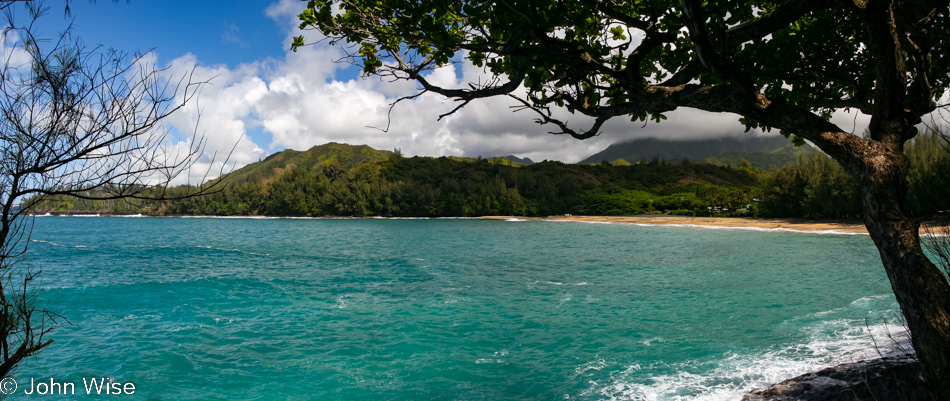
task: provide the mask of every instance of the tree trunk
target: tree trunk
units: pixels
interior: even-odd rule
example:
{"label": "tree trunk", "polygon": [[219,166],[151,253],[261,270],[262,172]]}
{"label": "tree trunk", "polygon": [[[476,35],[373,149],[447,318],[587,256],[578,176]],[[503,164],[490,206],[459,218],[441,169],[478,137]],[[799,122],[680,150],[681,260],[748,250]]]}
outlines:
{"label": "tree trunk", "polygon": [[865,224],[880,253],[888,277],[902,312],[911,332],[913,344],[927,380],[940,400],[950,400],[950,285],[941,271],[926,257],[921,248],[919,238],[919,224],[910,221],[903,212],[903,202],[906,192],[906,180],[907,162],[900,145],[872,141],[865,156],[865,170],[858,177],[861,182]]}

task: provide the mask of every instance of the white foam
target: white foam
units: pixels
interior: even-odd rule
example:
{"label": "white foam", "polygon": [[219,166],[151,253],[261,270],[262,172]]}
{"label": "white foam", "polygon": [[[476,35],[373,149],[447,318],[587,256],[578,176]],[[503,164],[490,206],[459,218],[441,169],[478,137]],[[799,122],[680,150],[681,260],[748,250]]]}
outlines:
{"label": "white foam", "polygon": [[655,343],[662,343],[666,341],[664,338],[660,337],[652,337],[652,338],[641,340],[640,343],[646,346],[650,346]]}
{"label": "white foam", "polygon": [[225,251],[241,253],[249,255],[260,256],[271,256],[267,253],[261,253],[246,251],[239,249],[234,248],[236,249],[219,249]]}
{"label": "white foam", "polygon": [[235,248],[218,248],[211,246],[205,246],[199,245],[195,248],[207,249],[226,252],[232,252],[239,253],[256,256],[271,256],[267,253],[259,253],[247,251]]}
{"label": "white foam", "polygon": [[480,358],[475,361],[476,364],[494,363],[501,364],[506,363],[506,359],[497,358],[500,357],[504,357],[508,356],[508,350],[503,350],[501,351],[497,351],[493,353],[494,358]]}
{"label": "white foam", "polygon": [[[902,327],[883,323],[868,327],[854,321],[832,321],[818,324],[805,330],[814,332],[812,341],[805,344],[787,346],[750,355],[724,355],[721,360],[689,363],[674,366],[675,373],[643,378],[643,368],[637,363],[612,377],[612,383],[599,384],[595,382],[585,393],[598,395],[608,400],[625,400],[648,401],[672,400],[683,401],[691,400],[714,401],[736,400],[755,388],[761,388],[786,379],[830,366],[889,355],[906,354],[910,350],[908,332]],[[704,371],[703,367],[711,365],[715,367]],[[579,368],[587,370],[590,363]]]}
{"label": "white foam", "polygon": [[575,375],[578,376],[583,374],[588,371],[593,370],[599,371],[605,368],[609,365],[603,358],[595,357],[596,359],[587,363],[582,365],[575,368]]}
{"label": "white foam", "polygon": [[853,307],[867,308],[871,302],[891,298],[892,296],[890,293],[885,295],[880,295],[863,297],[856,300],[849,305]]}
{"label": "white foam", "polygon": [[336,304],[334,307],[338,309],[346,309],[347,307],[347,303],[346,299],[350,296],[348,295],[339,295],[336,300]]}
{"label": "white foam", "polygon": [[42,240],[32,239],[31,242],[43,243],[55,246],[66,247],[66,245],[59,244],[54,242]]}
{"label": "white foam", "polygon": [[500,359],[481,358],[483,359],[478,359],[474,362],[477,364],[496,363],[505,363],[505,361],[501,359]]}
{"label": "white foam", "polygon": [[557,286],[563,286],[567,285],[574,286],[586,286],[591,284],[587,282],[567,283],[556,281],[544,281],[536,280],[528,283],[529,287],[533,287],[533,285],[539,284],[543,284]]}
{"label": "white foam", "polygon": [[31,242],[44,243],[49,245],[67,248],[99,248],[99,246],[77,245],[66,245],[53,242],[49,241],[33,239],[32,238]]}

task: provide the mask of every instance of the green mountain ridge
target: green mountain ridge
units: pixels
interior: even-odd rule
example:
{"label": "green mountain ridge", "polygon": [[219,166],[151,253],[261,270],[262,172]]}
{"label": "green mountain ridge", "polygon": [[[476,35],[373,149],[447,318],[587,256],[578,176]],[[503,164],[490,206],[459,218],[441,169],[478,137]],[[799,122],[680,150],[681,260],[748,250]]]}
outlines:
{"label": "green mountain ridge", "polygon": [[315,147],[303,152],[286,150],[238,170],[225,179],[230,185],[223,198],[171,212],[183,213],[294,215],[475,216],[493,214],[541,215],[571,213],[617,215],[679,209],[688,214],[707,213],[707,206],[734,210],[750,201],[757,178],[752,171],[708,164],[682,165],[647,163],[633,165],[617,161],[609,165],[590,165],[568,164],[554,161],[524,165],[506,157],[484,158],[458,157],[405,157],[393,152],[378,151],[364,145],[358,146],[334,143]]}
{"label": "green mountain ridge", "polygon": [[[392,151],[378,150],[366,145],[352,145],[343,143],[331,142],[326,144],[315,146],[305,151],[287,149],[270,155],[258,162],[249,164],[239,169],[233,171],[224,178],[228,183],[256,183],[264,185],[271,183],[290,171],[304,171],[319,175],[324,173],[329,169],[335,169],[341,171],[348,171],[358,167],[388,160],[401,156]],[[484,159],[490,163],[515,167],[519,167],[534,163],[528,159],[519,159],[511,156]],[[469,157],[447,156],[448,159],[462,162],[473,163],[483,159]]]}
{"label": "green mountain ridge", "polygon": [[670,163],[681,163],[686,159],[693,163],[700,162],[718,165],[738,165],[743,160],[748,161],[752,167],[762,170],[770,171],[797,160],[799,154],[807,149],[807,147],[794,147],[787,138],[780,136],[740,136],[689,140],[672,140],[656,138],[645,138],[613,144],[601,151],[583,160],[578,164],[599,163],[603,161],[612,162],[622,159],[634,164],[641,160],[652,161],[662,161]]}
{"label": "green mountain ridge", "polygon": [[[615,166],[634,164],[641,160],[680,163],[684,157],[696,163],[704,163],[723,166],[737,166],[745,159],[753,167],[766,171],[777,169],[790,162],[794,162],[807,147],[794,147],[785,137],[732,137],[682,141],[647,138],[612,145],[577,164],[593,164],[606,160]],[[230,173],[225,180],[232,183],[251,182],[267,184],[294,169],[320,174],[331,165],[345,171],[364,165],[388,160],[397,156],[394,152],[375,149],[367,145],[352,145],[341,143],[331,142],[302,151],[289,149],[275,153],[256,163],[252,163]],[[520,167],[535,164],[531,159],[509,156],[488,158],[489,163]],[[449,159],[465,162],[475,162],[483,159],[467,157],[448,156]]]}
{"label": "green mountain ridge", "polygon": [[347,170],[364,165],[386,160],[395,156],[395,152],[377,150],[366,145],[353,145],[331,142],[326,144],[315,146],[305,151],[300,151],[289,149],[275,153],[256,163],[252,163],[230,173],[225,179],[229,183],[252,182],[263,184],[268,184],[291,170],[300,169],[317,174],[321,173],[330,166],[338,167]]}
{"label": "green mountain ridge", "polygon": [[[634,165],[620,158],[608,163],[575,164],[547,161],[526,166],[505,158],[423,157],[403,157],[397,152],[378,151],[369,147],[332,143],[302,151],[286,150],[233,172],[203,196],[194,197],[195,186],[146,189],[141,200],[120,202],[110,199],[88,199],[107,196],[102,189],[89,189],[88,198],[49,196],[36,203],[33,213],[82,214],[324,216],[405,216],[420,217],[509,215],[542,216],[565,214],[592,215],[628,215],[661,213],[697,216],[754,216],[828,218],[852,218],[860,216],[860,201],[856,183],[839,165],[819,151],[809,147],[794,148],[784,145],[773,153],[798,153],[797,160],[771,172],[753,168],[748,154],[730,153],[717,158],[719,165],[699,161],[682,164],[659,161],[639,161]],[[950,174],[950,147],[941,136],[933,134],[920,137],[906,147],[910,166],[907,205],[916,216],[930,216],[949,209],[946,179]]]}
{"label": "green mountain ridge", "polygon": [[681,165],[656,163],[622,163],[584,165],[547,161],[526,166],[506,158],[424,157],[402,157],[398,152],[378,151],[367,146],[330,143],[303,151],[285,150],[237,170],[220,180],[216,191],[206,196],[173,199],[195,189],[187,186],[169,188],[167,194],[171,200],[118,204],[102,201],[53,197],[37,207],[39,213],[117,213],[162,215],[365,216],[463,216],[508,215],[543,216],[559,214],[628,215],[668,211],[691,215],[727,212],[733,213],[749,204],[757,189],[759,173],[752,169],[702,164]]}
{"label": "green mountain ridge", "polygon": [[731,166],[739,166],[743,161],[748,161],[751,166],[762,171],[773,171],[791,163],[795,162],[802,156],[813,150],[810,145],[796,146],[790,142],[786,142],[785,144],[778,148],[765,152],[728,152],[716,157],[705,158],[704,162],[709,164]]}

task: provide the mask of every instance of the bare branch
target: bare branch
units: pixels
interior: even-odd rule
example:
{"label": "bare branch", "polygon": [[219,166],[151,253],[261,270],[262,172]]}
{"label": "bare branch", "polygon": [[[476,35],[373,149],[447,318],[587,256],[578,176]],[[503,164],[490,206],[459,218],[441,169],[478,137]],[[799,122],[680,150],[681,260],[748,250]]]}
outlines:
{"label": "bare branch", "polygon": [[[163,124],[165,119],[195,100],[205,82],[195,81],[192,74],[167,79],[167,72],[147,64],[145,55],[129,58],[119,52],[87,47],[68,30],[52,41],[46,42],[34,36],[33,26],[44,11],[39,4],[26,2],[31,21],[25,25],[18,25],[7,2],[0,1],[7,18],[3,39],[14,44],[0,64],[0,223],[0,377],[8,376],[22,360],[43,350],[53,341],[46,336],[67,320],[39,306],[31,288],[39,272],[18,266],[29,244],[32,222],[27,212],[47,195],[69,195],[89,199],[152,198],[151,193],[163,198],[171,181],[189,170],[204,152],[205,141],[195,134],[182,150],[172,150],[172,132]],[[208,184],[184,196],[194,196],[215,189]],[[10,32],[16,32],[19,41],[8,40]]]}
{"label": "bare branch", "polygon": [[387,124],[385,129],[381,129],[377,127],[367,126],[367,128],[371,128],[379,130],[383,132],[388,132],[391,125],[392,118],[391,115],[393,108],[399,103],[403,101],[410,100],[417,98],[422,95],[426,93],[426,91],[422,91],[416,94],[405,96],[399,98],[395,101],[390,104],[387,113]]}

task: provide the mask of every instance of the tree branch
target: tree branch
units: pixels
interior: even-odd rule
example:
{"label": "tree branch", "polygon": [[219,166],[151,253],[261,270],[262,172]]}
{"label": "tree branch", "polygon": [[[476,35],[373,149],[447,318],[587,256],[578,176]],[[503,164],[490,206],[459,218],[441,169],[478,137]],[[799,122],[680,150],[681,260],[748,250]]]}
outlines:
{"label": "tree branch", "polygon": [[817,2],[809,0],[791,0],[777,6],[773,11],[763,14],[754,19],[742,23],[727,30],[725,39],[729,48],[752,40],[763,38],[779,30],[788,26],[794,21],[798,20],[809,12],[821,6],[823,2]]}
{"label": "tree branch", "polygon": [[875,78],[876,83],[874,95],[873,111],[869,129],[872,139],[896,143],[902,143],[916,134],[916,128],[911,133],[904,128],[898,128],[897,136],[888,136],[896,134],[891,127],[903,126],[912,128],[913,124],[908,119],[904,109],[907,83],[906,68],[900,43],[900,38],[891,0],[869,0],[863,12],[869,34],[868,47],[874,60]]}

